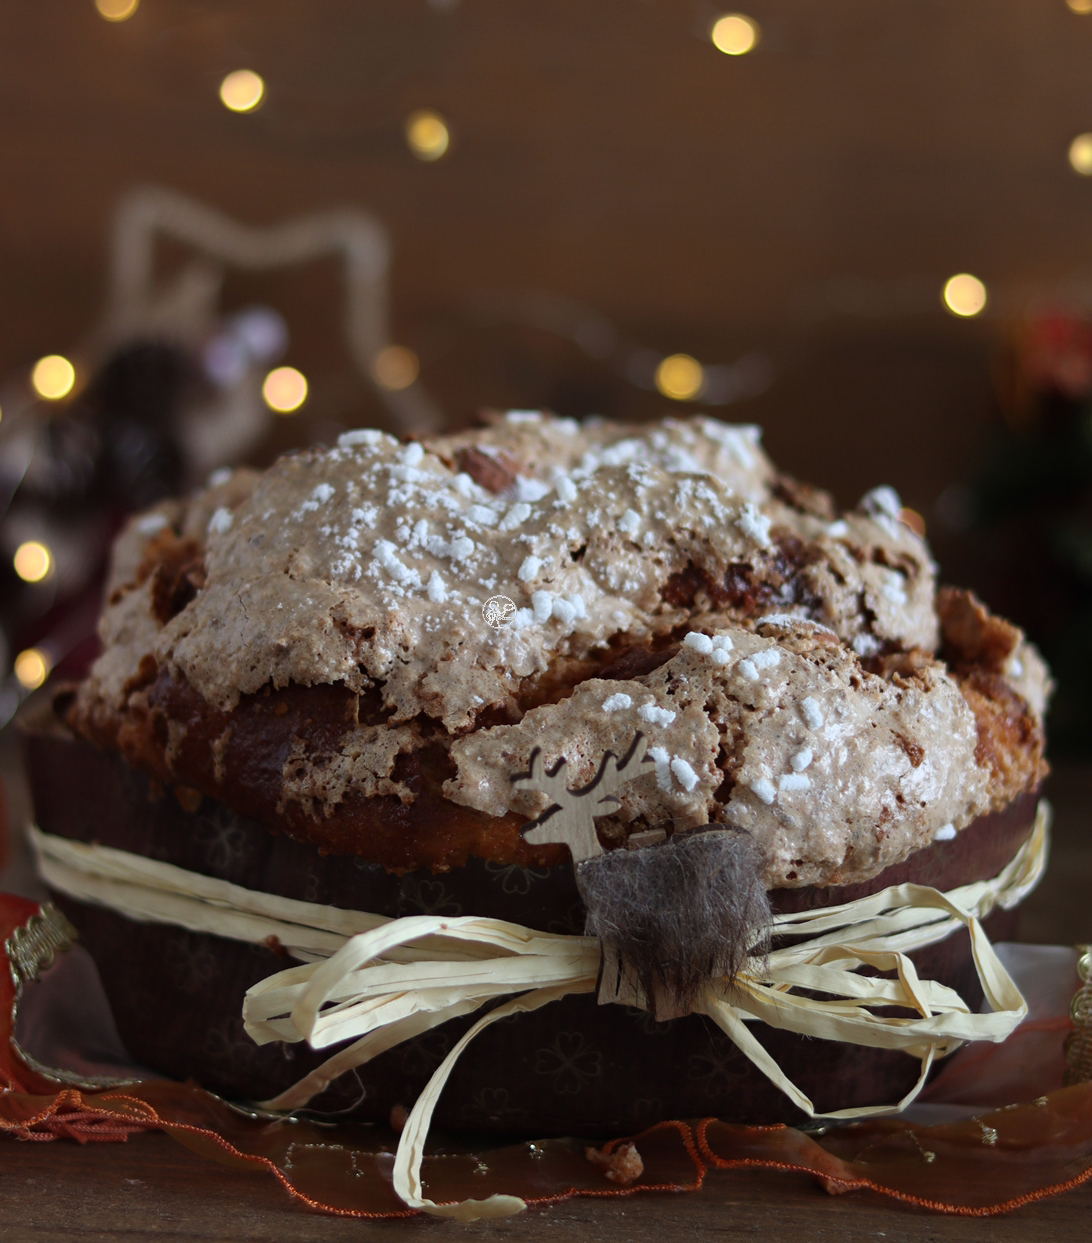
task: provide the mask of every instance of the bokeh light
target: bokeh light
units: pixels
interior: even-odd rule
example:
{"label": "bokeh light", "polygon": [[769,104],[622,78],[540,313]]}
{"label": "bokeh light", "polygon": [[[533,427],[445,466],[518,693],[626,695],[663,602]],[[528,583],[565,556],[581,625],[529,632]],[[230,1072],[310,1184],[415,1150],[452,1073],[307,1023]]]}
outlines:
{"label": "bokeh light", "polygon": [[655,376],[656,387],[663,396],[670,399],[684,401],[693,399],[701,393],[705,381],[704,370],[697,360],[687,354],[675,354],[662,359],[656,369]]}
{"label": "bokeh light", "polygon": [[376,383],[387,390],[396,391],[407,388],[415,382],[419,374],[420,366],[418,357],[410,348],[397,345],[390,345],[379,351],[372,361],[372,373]]}
{"label": "bokeh light", "polygon": [[743,55],[750,51],[757,45],[760,36],[759,27],[753,19],[741,14],[734,13],[722,16],[713,23],[710,36],[715,47],[725,54],[735,56]]}
{"label": "bokeh light", "polygon": [[304,375],[294,367],[284,366],[271,370],[267,375],[262,387],[263,398],[270,409],[279,414],[291,414],[301,407],[308,395],[308,384]]}
{"label": "bokeh light", "polygon": [[1092,175],[1092,133],[1085,133],[1077,135],[1070,144],[1068,156],[1071,167],[1080,174],[1086,176]]}
{"label": "bokeh light", "polygon": [[220,86],[220,97],[225,107],[234,112],[249,112],[255,110],[263,100],[265,89],[264,81],[257,73],[248,69],[240,69],[226,75]]}
{"label": "bokeh light", "polygon": [[1092,0],[1066,0],[1067,6],[1075,13],[1084,15],[1092,12]]}
{"label": "bokeh light", "polygon": [[53,558],[48,546],[39,541],[26,541],[17,548],[13,558],[14,569],[19,577],[28,583],[37,583],[47,578],[53,570]]}
{"label": "bokeh light", "polygon": [[433,161],[439,159],[449,149],[450,135],[445,120],[438,114],[429,110],[420,110],[411,114],[407,119],[405,127],[406,140],[413,154],[423,161]]}
{"label": "bokeh light", "polygon": [[70,393],[75,383],[76,375],[73,365],[67,358],[59,355],[49,355],[39,359],[32,370],[31,383],[36,393],[41,397],[48,400],[60,400]]}
{"label": "bokeh light", "polygon": [[965,318],[976,316],[984,309],[987,299],[987,291],[983,282],[973,275],[966,273],[961,273],[951,277],[944,285],[942,299],[948,310],[954,315]]}
{"label": "bokeh light", "polygon": [[112,22],[119,22],[127,20],[136,12],[140,0],[95,0],[95,6],[99,14],[105,19]]}
{"label": "bokeh light", "polygon": [[52,663],[47,653],[40,649],[32,648],[20,652],[14,662],[14,673],[20,684],[27,690],[34,690],[41,686],[49,675]]}

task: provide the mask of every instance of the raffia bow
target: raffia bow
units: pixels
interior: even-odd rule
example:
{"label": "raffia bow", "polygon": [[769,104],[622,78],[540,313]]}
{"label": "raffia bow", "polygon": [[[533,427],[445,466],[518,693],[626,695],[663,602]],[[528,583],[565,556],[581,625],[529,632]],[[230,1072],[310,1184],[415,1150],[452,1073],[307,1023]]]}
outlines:
{"label": "raffia bow", "polygon": [[[526,1207],[519,1198],[504,1195],[440,1206],[425,1196],[420,1175],[425,1140],[439,1095],[464,1048],[487,1026],[511,1015],[536,1009],[564,996],[595,991],[600,957],[598,942],[590,938],[553,935],[489,918],[416,916],[393,920],[259,893],[123,851],[53,837],[32,829],[42,874],[47,883],[81,900],[102,903],[135,919],[165,923],[258,944],[273,935],[302,965],[279,972],[249,989],[242,1007],[247,1029],[257,1042],[306,1040],[315,1048],[353,1041],[296,1085],[263,1105],[280,1111],[301,1108],[339,1074],[416,1035],[507,996],[469,1029],[443,1061],[414,1105],[400,1139],[393,1172],[395,1191],[411,1207],[464,1220],[505,1215]],[[710,986],[697,1006],[724,1030],[748,1058],[805,1112],[814,1117],[850,1119],[899,1111],[919,1094],[933,1061],[968,1040],[1002,1041],[1027,1014],[1024,1000],[989,943],[979,921],[997,907],[1012,908],[1035,887],[1046,865],[1050,808],[1043,802],[1030,838],[998,877],[943,893],[929,887],[903,884],[841,906],[775,916],[774,936],[794,938],[795,943],[772,951],[761,974],[742,973],[729,993]],[[819,1114],[746,1027],[753,1021],[825,1039],[904,1051],[922,1061],[915,1088],[896,1104]],[[973,1015],[954,989],[919,978],[908,953],[938,943],[962,926],[969,930],[973,958],[990,1012]],[[914,1018],[872,1014],[871,1007],[909,1009]],[[896,973],[891,980],[856,973],[865,966]],[[641,1005],[640,995],[618,1000]]]}

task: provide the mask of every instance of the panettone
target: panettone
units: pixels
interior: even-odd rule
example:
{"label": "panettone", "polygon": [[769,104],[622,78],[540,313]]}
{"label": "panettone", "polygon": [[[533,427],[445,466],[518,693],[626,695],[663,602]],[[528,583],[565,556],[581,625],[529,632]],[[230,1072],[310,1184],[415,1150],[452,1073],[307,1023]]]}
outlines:
{"label": "panettone", "polygon": [[[1030,837],[1044,766],[1042,716],[1050,679],[1034,648],[966,592],[936,587],[934,564],[889,487],[872,490],[855,510],[838,516],[829,496],[778,473],[761,451],[757,430],[702,418],[632,427],[513,411],[478,430],[402,443],[379,431],[348,432],[335,447],[289,455],[263,474],[235,471],[189,500],[165,503],[132,521],[118,541],[101,626],[103,651],[87,680],[55,701],[60,720],[28,732],[38,823],[46,833],[120,848],[265,893],[395,917],[420,912],[487,915],[550,931],[582,933],[587,916],[567,848],[521,836],[551,798],[517,775],[563,769],[573,790],[588,785],[640,738],[648,761],[595,822],[599,851],[650,850],[721,826],[743,842],[774,913],[842,903],[905,880],[946,890],[997,875]],[[437,1114],[450,1126],[546,1132],[610,1130],[693,1113],[764,1122],[800,1116],[721,1031],[697,1014],[660,1023],[643,1011],[576,995],[488,1029],[460,1061]],[[241,995],[284,964],[283,950],[147,922],[59,892],[57,898],[96,958],[125,1042],[145,1064],[238,1098],[268,1099],[323,1058],[297,1045],[256,1047],[242,1031]],[[756,1023],[756,1034],[824,1110],[899,1098],[919,1072],[903,1052],[818,1041]],[[456,1020],[385,1053],[333,1084],[311,1107],[376,1120],[411,1102],[467,1021]],[[979,1000],[967,937],[962,932],[915,954],[919,972]],[[204,1035],[193,1039],[193,1009],[200,1007]]]}

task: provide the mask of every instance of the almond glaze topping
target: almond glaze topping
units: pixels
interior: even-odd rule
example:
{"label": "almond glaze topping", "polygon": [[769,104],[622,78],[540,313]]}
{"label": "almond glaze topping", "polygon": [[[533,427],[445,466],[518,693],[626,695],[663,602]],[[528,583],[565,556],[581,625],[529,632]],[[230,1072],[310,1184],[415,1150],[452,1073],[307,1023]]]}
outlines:
{"label": "almond glaze topping", "polygon": [[[901,521],[893,489],[874,488],[855,509],[837,517],[830,496],[777,473],[760,448],[758,429],[699,418],[630,426],[512,411],[473,431],[400,442],[380,431],[347,432],[333,449],[311,449],[282,459],[262,475],[239,470],[187,501],[165,503],[132,521],[119,539],[100,629],[104,651],[68,711],[71,726],[167,782],[202,791],[285,833],[395,868],[459,866],[469,856],[539,865],[558,860],[520,840],[519,825],[543,809],[508,780],[539,746],[549,764],[565,757],[574,781],[593,775],[604,750],[623,753],[638,730],[649,740],[650,771],[620,790],[618,810],[596,826],[608,848],[649,829],[679,831],[716,820],[747,830],[764,856],[769,887],[857,882],[1038,784],[1044,774],[1041,719],[1050,680],[1034,648],[965,592],[936,591],[935,568],[923,540]],[[495,626],[485,605],[498,596],[512,605]]]}

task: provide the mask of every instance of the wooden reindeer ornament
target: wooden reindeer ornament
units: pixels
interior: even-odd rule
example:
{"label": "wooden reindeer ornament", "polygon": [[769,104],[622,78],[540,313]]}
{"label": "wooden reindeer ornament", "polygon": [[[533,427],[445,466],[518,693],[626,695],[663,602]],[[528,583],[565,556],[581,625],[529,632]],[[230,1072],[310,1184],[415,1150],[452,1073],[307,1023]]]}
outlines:
{"label": "wooden reindeer ornament", "polygon": [[552,773],[545,772],[541,749],[535,748],[530,757],[530,773],[512,778],[515,789],[532,789],[547,795],[555,801],[535,820],[523,830],[524,839],[535,845],[558,843],[569,846],[575,866],[605,854],[595,830],[594,818],[613,810],[619,803],[614,791],[641,773],[641,764],[652,763],[646,755],[647,745],[643,734],[638,733],[621,762],[610,752],[605,753],[595,777],[585,788],[571,791],[567,785],[565,757],[559,760]]}
{"label": "wooden reindeer ornament", "polygon": [[572,852],[577,884],[586,909],[586,933],[600,938],[603,953],[598,996],[600,1001],[646,1006],[659,1021],[687,1014],[710,982],[726,988],[750,956],[766,952],[771,913],[761,875],[761,862],[748,834],[716,825],[673,835],[660,843],[604,852],[595,829],[595,818],[613,811],[619,801],[614,792],[624,784],[650,772],[644,736],[638,733],[621,761],[608,751],[589,785],[575,790],[568,788],[564,757],[548,773],[539,748],[532,752],[530,772],[512,777],[515,788],[541,791],[554,801],[524,829],[524,837],[533,844],[561,843]]}

